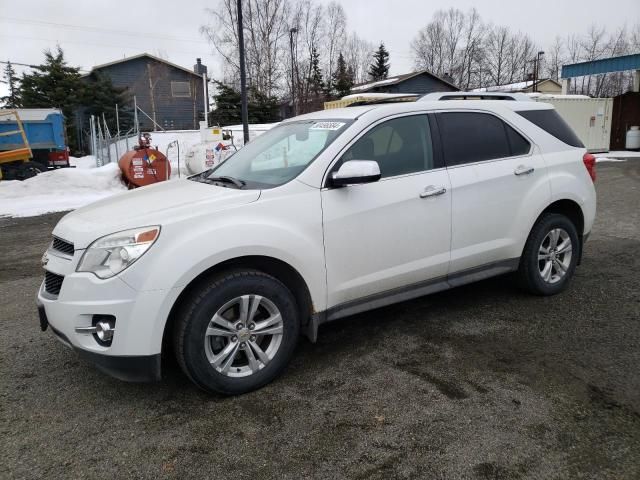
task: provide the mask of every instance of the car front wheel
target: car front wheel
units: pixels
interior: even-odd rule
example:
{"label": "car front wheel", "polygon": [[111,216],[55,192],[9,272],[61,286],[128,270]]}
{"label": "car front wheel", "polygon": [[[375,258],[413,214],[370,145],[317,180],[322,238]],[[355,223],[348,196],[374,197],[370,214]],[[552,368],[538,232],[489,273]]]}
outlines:
{"label": "car front wheel", "polygon": [[184,305],[174,330],[174,345],[178,361],[185,373],[200,387],[209,391],[225,394],[241,394],[261,387],[273,380],[284,370],[294,351],[299,333],[299,322],[295,298],[286,286],[273,277],[257,271],[238,271],[228,273],[211,280],[194,292]]}

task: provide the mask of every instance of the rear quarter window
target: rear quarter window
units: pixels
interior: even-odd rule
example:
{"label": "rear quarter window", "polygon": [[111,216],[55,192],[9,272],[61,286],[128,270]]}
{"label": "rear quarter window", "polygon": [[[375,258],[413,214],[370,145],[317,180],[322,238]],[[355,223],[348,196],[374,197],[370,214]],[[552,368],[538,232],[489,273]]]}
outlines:
{"label": "rear quarter window", "polygon": [[517,113],[532,123],[544,130],[551,135],[568,145],[575,147],[584,148],[584,145],[571,128],[559,114],[555,109],[546,109],[544,110],[532,110],[518,111]]}

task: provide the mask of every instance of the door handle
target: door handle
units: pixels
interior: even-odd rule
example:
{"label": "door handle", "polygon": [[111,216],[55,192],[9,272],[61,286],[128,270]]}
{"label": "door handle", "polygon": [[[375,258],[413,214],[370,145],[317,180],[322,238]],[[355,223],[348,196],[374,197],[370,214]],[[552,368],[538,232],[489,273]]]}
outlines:
{"label": "door handle", "polygon": [[426,187],[424,191],[420,194],[420,198],[425,198],[429,197],[442,195],[442,194],[446,193],[446,188],[441,186],[441,187],[431,185],[427,187]]}
{"label": "door handle", "polygon": [[530,174],[534,172],[534,168],[522,165],[520,165],[514,170],[514,174],[518,176],[522,175],[526,175]]}

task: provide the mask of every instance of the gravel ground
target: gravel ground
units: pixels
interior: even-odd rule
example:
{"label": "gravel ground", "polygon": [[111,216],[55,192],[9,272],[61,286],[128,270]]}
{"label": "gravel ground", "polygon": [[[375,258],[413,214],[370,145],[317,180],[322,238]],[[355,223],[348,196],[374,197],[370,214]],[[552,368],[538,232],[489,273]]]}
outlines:
{"label": "gravel ground", "polygon": [[192,386],[175,365],[169,364],[162,383],[140,385],[123,383],[103,375],[40,329],[33,299],[42,277],[39,262],[59,215],[0,220],[0,241],[5,249],[0,261],[0,424],[1,478],[323,478],[386,479],[390,478],[467,479],[640,478],[640,249],[640,162],[598,164],[599,213],[595,228],[573,283],[567,292],[551,298],[531,297],[516,290],[510,277],[498,278],[378,310],[322,327],[317,345],[302,340],[292,364],[283,377],[259,391],[235,398],[211,397]]}

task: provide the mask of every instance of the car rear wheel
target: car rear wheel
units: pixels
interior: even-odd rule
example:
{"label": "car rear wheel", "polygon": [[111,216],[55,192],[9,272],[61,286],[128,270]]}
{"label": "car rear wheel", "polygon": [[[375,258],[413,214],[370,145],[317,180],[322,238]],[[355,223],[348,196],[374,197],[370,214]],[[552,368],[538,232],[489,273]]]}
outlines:
{"label": "car rear wheel", "polygon": [[184,371],[197,385],[205,390],[225,394],[241,394],[261,387],[273,380],[284,370],[294,351],[299,335],[299,322],[295,298],[289,290],[275,278],[258,271],[237,271],[215,278],[194,292],[184,305],[174,332],[174,345],[178,361]]}
{"label": "car rear wheel", "polygon": [[560,214],[550,213],[541,217],[531,231],[521,258],[518,274],[520,283],[524,288],[532,293],[540,295],[552,295],[560,292],[566,288],[574,273],[581,248],[578,233],[575,226],[568,217]]}

